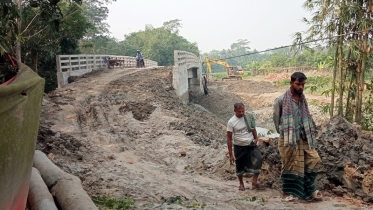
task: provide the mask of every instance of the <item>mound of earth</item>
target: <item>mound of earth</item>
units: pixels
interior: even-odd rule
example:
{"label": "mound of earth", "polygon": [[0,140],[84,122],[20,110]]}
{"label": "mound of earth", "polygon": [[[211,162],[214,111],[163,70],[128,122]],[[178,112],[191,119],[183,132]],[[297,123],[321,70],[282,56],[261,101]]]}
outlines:
{"label": "mound of earth", "polygon": [[[207,110],[223,120],[223,125],[234,115],[233,104],[237,102],[243,102],[248,110],[253,111],[256,115],[257,126],[266,128],[275,133],[275,130],[272,118],[273,112],[273,103],[276,98],[285,92],[287,87],[280,88],[276,86],[271,82],[254,80],[230,80],[225,81],[211,80],[208,85],[209,93],[207,96],[200,92],[190,92],[190,99],[193,103],[201,105]],[[314,119],[318,128],[329,121],[329,116],[323,112],[318,104],[324,103],[328,103],[329,99],[324,96],[314,95],[306,93],[306,96],[309,104],[310,112]]]}
{"label": "mound of earth", "polygon": [[43,102],[37,148],[45,152],[52,161],[65,171],[79,177],[85,190],[92,196],[129,197],[136,201],[135,209],[195,209],[203,207],[207,209],[288,209],[332,209],[334,204],[339,202],[332,199],[327,202],[307,204],[297,203],[292,204],[281,202],[279,188],[280,161],[275,140],[268,145],[260,145],[265,161],[263,173],[260,178],[269,188],[264,191],[250,191],[251,179],[246,184],[248,189],[244,192],[238,191],[238,184],[234,166],[230,166],[227,156],[226,135],[226,122],[233,114],[233,103],[239,100],[244,102],[253,111],[271,112],[271,102],[280,92],[271,83],[247,81],[239,81],[243,87],[252,89],[247,91],[231,81],[213,83],[209,88],[211,94],[204,96],[202,92],[192,94],[193,101],[187,105],[180,102],[172,87],[172,66],[140,69],[117,69],[97,71],[88,76],[82,77],[72,83],[45,96]]}
{"label": "mound of earth", "polygon": [[[170,206],[169,198],[179,196],[185,205],[202,204],[217,206],[217,209],[235,209],[235,205],[243,207],[245,203],[229,204],[219,201],[227,191],[225,182],[214,181],[211,177],[221,180],[219,176],[213,173],[215,165],[225,160],[225,127],[220,119],[205,110],[182,104],[174,92],[171,82],[172,74],[172,67],[164,68],[130,69],[101,71],[86,77],[82,77],[77,81],[48,94],[44,97],[37,147],[48,155],[51,160],[65,171],[79,177],[85,190],[91,195],[108,195],[112,197],[129,197],[136,200],[138,209],[155,208],[160,205]],[[226,199],[239,199],[233,194]],[[236,188],[227,190],[234,192]],[[260,205],[253,202],[253,206]]]}
{"label": "mound of earth", "polygon": [[[241,80],[228,80],[224,81],[211,80],[208,84],[209,93],[206,97],[202,92],[191,92],[190,97],[191,101],[200,105],[215,114],[226,122],[233,116],[233,104],[237,102],[242,102],[247,105],[247,109],[254,111],[264,107],[271,106],[273,101],[269,102],[268,100],[261,100],[260,97],[268,97],[268,95],[272,95],[279,92],[279,88],[274,85],[270,82],[263,81]],[[253,97],[255,98],[253,101]]]}
{"label": "mound of earth", "polygon": [[318,151],[323,161],[323,167],[321,176],[319,178],[319,186],[332,191],[333,192],[338,195],[345,195],[362,199],[365,201],[373,202],[373,147],[372,143],[373,139],[373,132],[362,131],[360,126],[351,124],[344,119],[335,116],[327,125],[326,124],[318,136],[318,141],[320,144]]}
{"label": "mound of earth", "polygon": [[[344,119],[335,116],[328,124],[324,125],[322,129],[317,136],[317,140],[319,144],[317,150],[322,160],[322,165],[321,170],[316,180],[317,188],[321,190],[330,192],[338,196],[343,196],[354,197],[369,202],[373,202],[373,148],[372,144],[373,138],[373,132],[361,131],[360,127],[352,124]],[[267,186],[276,189],[281,189],[281,181],[279,178],[281,174],[281,160],[277,148],[277,137],[267,145],[261,143],[259,147],[263,154],[264,168],[264,173],[261,179]],[[226,173],[227,176],[231,173]]]}
{"label": "mound of earth", "polygon": [[130,102],[119,108],[119,112],[121,113],[130,112],[128,111],[132,112],[134,118],[140,121],[143,121],[149,119],[150,114],[156,109],[156,107],[145,101],[143,102]]}

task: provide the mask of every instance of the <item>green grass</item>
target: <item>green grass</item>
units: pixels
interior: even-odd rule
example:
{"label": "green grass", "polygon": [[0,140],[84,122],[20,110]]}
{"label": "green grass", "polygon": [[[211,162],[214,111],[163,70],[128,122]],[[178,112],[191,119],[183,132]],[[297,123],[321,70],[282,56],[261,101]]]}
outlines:
{"label": "green grass", "polygon": [[[308,93],[312,93],[328,95],[331,90],[332,86],[332,78],[323,76],[324,77],[318,76],[310,76],[309,78],[308,76],[305,86],[305,92]],[[274,82],[280,87],[282,87],[289,86],[290,82],[290,78],[288,79],[286,79]]]}
{"label": "green grass", "polygon": [[[211,73],[211,76],[217,79],[221,79],[225,77],[227,77],[227,73],[225,72],[218,72],[216,73]],[[251,77],[246,71],[245,74],[241,77],[244,79],[251,78]]]}
{"label": "green grass", "polygon": [[240,200],[254,202],[256,201],[262,204],[263,205],[268,201],[264,198],[257,197],[255,196],[251,197],[247,196],[243,196],[245,197],[238,199]]}
{"label": "green grass", "polygon": [[173,196],[166,198],[164,201],[168,204],[174,204],[182,206],[188,209],[192,209],[194,210],[199,209],[203,209],[207,206],[206,205],[205,203],[200,203],[196,200],[195,196],[192,200],[195,200],[196,202],[191,201],[187,201],[184,199],[186,201],[183,201],[183,197],[179,196]]}
{"label": "green grass", "polygon": [[93,202],[98,206],[100,210],[125,210],[129,209],[134,205],[135,201],[131,199],[125,198],[112,198],[105,196],[100,196],[98,197],[92,197]]}

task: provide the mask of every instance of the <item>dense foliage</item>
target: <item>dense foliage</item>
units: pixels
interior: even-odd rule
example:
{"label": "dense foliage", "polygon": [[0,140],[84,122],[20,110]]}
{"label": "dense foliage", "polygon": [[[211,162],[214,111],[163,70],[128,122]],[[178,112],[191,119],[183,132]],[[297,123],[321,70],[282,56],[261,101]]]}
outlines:
{"label": "dense foliage", "polygon": [[[250,50],[248,40],[238,40],[238,42],[232,44],[231,48],[227,50],[223,50],[219,51],[215,50],[202,55],[203,59],[207,57],[214,59],[221,59],[227,61],[232,66],[240,66],[249,70],[257,70],[260,72],[266,70],[267,72],[280,67],[310,66],[321,69],[332,67],[332,61],[333,51],[329,48],[321,47],[305,48],[296,53],[289,47],[285,47],[281,49],[273,50],[259,54],[257,50]],[[226,70],[223,66],[212,64],[213,66],[214,72],[222,72]]]}
{"label": "dense foliage", "polygon": [[[108,0],[6,0],[0,2],[0,6],[3,8],[0,12],[0,54],[8,53],[25,63],[41,76],[46,79],[45,91],[49,92],[57,87],[56,70],[56,63],[55,56],[59,54],[77,54],[81,53],[92,54],[105,54],[135,56],[137,48],[141,50],[145,58],[157,61],[159,65],[173,65],[173,50],[185,50],[199,55],[199,51],[196,43],[191,43],[183,37],[178,34],[181,24],[181,20],[173,20],[165,22],[163,26],[159,28],[154,28],[150,25],[147,25],[144,31],[134,32],[124,36],[124,41],[119,41],[110,36],[108,24],[105,21],[108,15],[108,8],[105,6],[112,1]],[[7,74],[11,71],[10,65],[5,65],[3,58],[0,62],[0,83],[7,77],[3,76]]]}
{"label": "dense foliage", "polygon": [[[2,26],[0,30],[0,43],[1,55],[5,52],[14,55],[19,60],[29,66],[46,79],[46,85],[45,90],[48,91],[55,89],[57,85],[55,55],[60,54],[79,53],[78,42],[84,36],[88,29],[93,27],[84,14],[81,6],[82,2],[80,0],[70,1],[51,0],[47,1],[43,0],[15,0],[11,1],[2,2],[3,9],[1,14],[0,23]],[[4,73],[4,69],[0,67],[0,74]]]}
{"label": "dense foliage", "polygon": [[158,28],[154,28],[150,25],[146,26],[145,30],[131,33],[125,36],[124,41],[118,41],[108,36],[98,36],[82,42],[82,52],[86,53],[105,54],[135,56],[136,54],[136,50],[141,50],[145,58],[156,61],[162,66],[173,65],[174,61],[174,50],[183,50],[191,52],[197,55],[199,55],[198,47],[196,43],[191,43],[186,39],[178,34],[181,24],[181,20],[172,20],[170,21],[164,22],[163,26]]}

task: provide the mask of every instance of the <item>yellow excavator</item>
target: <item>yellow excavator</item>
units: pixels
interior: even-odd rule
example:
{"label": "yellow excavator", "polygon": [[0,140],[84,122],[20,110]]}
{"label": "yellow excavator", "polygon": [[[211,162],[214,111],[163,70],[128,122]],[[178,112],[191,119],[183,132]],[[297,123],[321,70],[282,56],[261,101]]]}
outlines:
{"label": "yellow excavator", "polygon": [[222,78],[222,80],[227,79],[238,79],[242,80],[242,76],[244,75],[244,72],[241,66],[229,66],[229,64],[225,61],[217,59],[211,59],[207,57],[205,58],[206,62],[206,65],[208,73],[210,73],[212,72],[211,67],[211,62],[222,65],[226,67],[227,77]]}

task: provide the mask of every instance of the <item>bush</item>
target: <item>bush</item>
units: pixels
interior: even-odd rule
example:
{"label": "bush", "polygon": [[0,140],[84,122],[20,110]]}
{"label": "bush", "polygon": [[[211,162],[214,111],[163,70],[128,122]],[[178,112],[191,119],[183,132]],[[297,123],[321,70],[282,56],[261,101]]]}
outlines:
{"label": "bush", "polygon": [[131,199],[125,198],[117,198],[119,199],[114,198],[110,198],[106,196],[101,196],[103,197],[98,196],[100,197],[92,197],[93,202],[102,210],[106,210],[110,209],[117,210],[125,210],[129,209],[134,205],[135,201]]}

